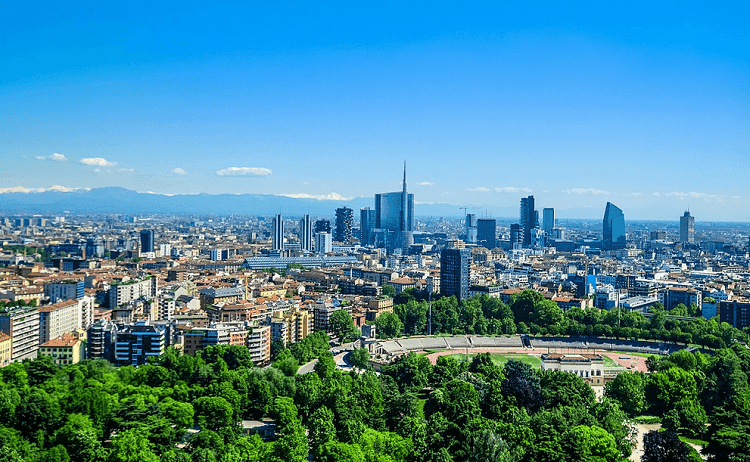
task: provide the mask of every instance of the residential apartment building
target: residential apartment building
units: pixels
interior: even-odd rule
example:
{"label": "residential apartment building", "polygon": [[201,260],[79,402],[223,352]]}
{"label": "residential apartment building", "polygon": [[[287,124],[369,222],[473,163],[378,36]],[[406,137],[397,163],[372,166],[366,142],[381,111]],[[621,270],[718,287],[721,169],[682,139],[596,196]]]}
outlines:
{"label": "residential apartment building", "polygon": [[120,366],[145,364],[150,357],[155,357],[164,353],[166,342],[165,331],[164,327],[150,324],[149,321],[140,321],[133,324],[127,325],[118,330],[116,334],[114,357],[114,361],[115,365]]}
{"label": "residential apartment building", "polygon": [[84,297],[84,281],[68,280],[46,283],[44,285],[44,295],[50,299],[50,303],[56,303],[61,301],[70,300]]}
{"label": "residential apartment building", "polygon": [[54,363],[60,366],[77,363],[84,359],[85,352],[84,343],[76,333],[66,333],[58,337],[42,343],[39,347],[39,356],[46,356],[51,358]]}
{"label": "residential apartment building", "polygon": [[12,340],[10,336],[4,333],[0,332],[0,367],[4,367],[12,362]]}
{"label": "residential apartment building", "polygon": [[48,341],[59,337],[76,329],[82,329],[82,318],[81,305],[75,300],[68,300],[38,308],[39,318],[39,345]]}
{"label": "residential apartment building", "polygon": [[11,361],[16,362],[26,359],[33,359],[37,357],[39,341],[39,313],[36,307],[10,307],[0,310],[0,331],[10,336],[12,344],[11,349],[12,356]]}
{"label": "residential apartment building", "polygon": [[124,305],[141,298],[148,299],[155,299],[158,292],[158,279],[155,277],[148,277],[142,280],[133,280],[111,285],[109,292],[109,298],[110,308],[114,309],[119,306]]}

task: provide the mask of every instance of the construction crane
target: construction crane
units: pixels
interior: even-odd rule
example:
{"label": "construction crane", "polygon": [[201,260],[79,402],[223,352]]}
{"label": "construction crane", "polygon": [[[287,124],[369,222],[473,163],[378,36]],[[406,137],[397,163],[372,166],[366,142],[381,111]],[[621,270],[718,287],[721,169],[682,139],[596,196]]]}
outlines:
{"label": "construction crane", "polygon": [[478,209],[482,207],[474,206],[463,206],[458,208],[464,210],[464,217],[467,213],[466,212],[470,209]]}

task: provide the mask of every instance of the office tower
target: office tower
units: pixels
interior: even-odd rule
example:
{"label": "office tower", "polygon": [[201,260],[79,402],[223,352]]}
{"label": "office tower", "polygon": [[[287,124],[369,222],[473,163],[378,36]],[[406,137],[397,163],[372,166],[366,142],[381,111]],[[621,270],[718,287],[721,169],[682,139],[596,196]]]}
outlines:
{"label": "office tower", "polygon": [[277,214],[273,219],[272,226],[272,250],[283,250],[284,231],[284,227],[283,218],[281,214]]}
{"label": "office tower", "polygon": [[520,204],[520,223],[523,234],[522,246],[529,246],[531,243],[531,230],[534,228],[539,226],[538,212],[534,209],[535,205],[534,196],[527,196],[529,197],[522,198]]}
{"label": "office tower", "polygon": [[685,211],[684,215],[680,219],[680,241],[684,243],[695,243],[695,238],[694,236],[695,232],[695,219],[691,215],[689,211]]}
{"label": "office tower", "polygon": [[309,215],[304,215],[299,222],[299,238],[300,242],[301,250],[306,251],[312,251],[313,247],[313,243],[312,222]]}
{"label": "office tower", "polygon": [[360,209],[360,241],[362,245],[372,245],[372,238],[371,234],[373,229],[375,229],[376,215],[376,211],[368,207]]}
{"label": "office tower", "polygon": [[470,244],[477,244],[477,219],[475,214],[467,214],[465,222],[466,242]]}
{"label": "office tower", "polygon": [[523,242],[523,231],[520,224],[512,224],[510,228],[510,248],[513,249],[516,245],[521,246]]}
{"label": "office tower", "polygon": [[496,219],[479,219],[477,222],[477,243],[486,248],[491,250],[496,247]]}
{"label": "office tower", "polygon": [[316,221],[314,227],[313,234],[324,233],[331,233],[331,224],[329,220],[321,219]]}
{"label": "office tower", "polygon": [[624,215],[621,209],[607,201],[603,222],[603,250],[611,250],[624,249],[626,246],[626,240]]}
{"label": "office tower", "polygon": [[441,294],[445,296],[455,296],[459,301],[468,298],[469,291],[470,269],[471,250],[467,248],[446,248],[441,251],[441,262],[440,285]]}
{"label": "office tower", "polygon": [[326,254],[332,252],[332,234],[323,232],[321,233],[315,233],[315,252],[318,254]]}
{"label": "office tower", "polygon": [[407,248],[411,245],[413,239],[412,233],[415,227],[414,214],[414,195],[407,192],[406,171],[406,163],[404,163],[404,169],[402,191],[378,194],[375,194],[376,228],[390,231],[397,238],[388,240],[389,251],[396,247]]}
{"label": "office tower", "polygon": [[350,243],[352,242],[353,234],[353,210],[347,207],[344,207],[336,209],[336,219],[335,221],[336,225],[333,240],[337,242]]}
{"label": "office tower", "polygon": [[555,227],[555,215],[554,208],[544,208],[543,211],[542,230],[543,228],[544,232],[551,236],[552,231]]}
{"label": "office tower", "polygon": [[141,252],[144,253],[154,252],[154,230],[144,230],[146,229],[140,231],[140,238]]}

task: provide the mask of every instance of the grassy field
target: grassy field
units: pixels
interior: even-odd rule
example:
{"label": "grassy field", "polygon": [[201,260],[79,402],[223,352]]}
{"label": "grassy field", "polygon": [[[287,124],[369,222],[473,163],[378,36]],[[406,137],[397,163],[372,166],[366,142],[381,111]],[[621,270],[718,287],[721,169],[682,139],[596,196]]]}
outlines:
{"label": "grassy field", "polygon": [[[523,354],[508,354],[490,353],[493,363],[501,367],[510,360],[516,360],[530,365],[536,369],[541,369],[542,362],[540,358]],[[471,354],[467,355],[464,353],[459,353],[452,355],[460,361],[470,361],[477,354]]]}
{"label": "grassy field", "polygon": [[605,367],[624,367],[611,358],[605,355],[602,355]]}

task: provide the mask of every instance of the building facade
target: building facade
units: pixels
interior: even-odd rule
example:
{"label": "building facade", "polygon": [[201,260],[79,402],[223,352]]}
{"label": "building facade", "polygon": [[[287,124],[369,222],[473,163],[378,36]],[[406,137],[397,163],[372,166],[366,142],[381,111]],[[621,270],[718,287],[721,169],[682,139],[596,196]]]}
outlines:
{"label": "building facade", "polygon": [[441,252],[441,271],[440,286],[441,294],[445,296],[455,296],[459,301],[469,297],[470,268],[471,253],[470,249],[444,248]]}

